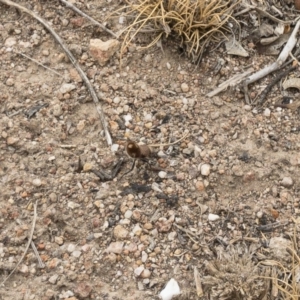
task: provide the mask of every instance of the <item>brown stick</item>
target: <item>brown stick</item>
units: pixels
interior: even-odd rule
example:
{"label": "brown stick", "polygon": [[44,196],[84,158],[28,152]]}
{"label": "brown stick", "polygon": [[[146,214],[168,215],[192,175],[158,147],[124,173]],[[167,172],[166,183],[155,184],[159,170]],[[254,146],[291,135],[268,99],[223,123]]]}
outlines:
{"label": "brown stick", "polygon": [[65,0],[59,0],[63,3],[68,7],[70,8],[77,13],[86,18],[94,24],[98,26],[102,29],[110,34],[117,39],[119,37],[116,34],[97,21],[93,19],[93,18],[86,14],[69,2]]}
{"label": "brown stick", "polygon": [[248,94],[248,85],[257,81],[261,79],[271,73],[281,68],[283,64],[287,59],[290,53],[293,49],[295,46],[297,42],[297,38],[296,36],[298,31],[300,27],[300,20],[298,20],[290,36],[288,41],[275,62],[274,62],[270,65],[262,69],[248,77],[243,83],[245,95],[245,102],[250,105],[250,100]]}
{"label": "brown stick", "polygon": [[53,36],[63,49],[78,72],[85,83],[89,91],[96,106],[97,111],[100,117],[100,120],[102,124],[103,129],[105,133],[107,143],[109,146],[112,145],[112,139],[108,129],[107,124],[105,120],[105,116],[96,93],[89,80],[83,71],[73,55],[69,50],[61,38],[57,34],[51,26],[43,19],[35,13],[24,7],[9,0],[0,0],[0,2],[9,6],[15,7],[20,10],[30,15],[41,23]]}
{"label": "brown stick", "polygon": [[292,66],[285,70],[283,71],[276,76],[267,86],[262,92],[259,97],[257,101],[257,105],[263,105],[265,101],[265,99],[267,95],[271,90],[281,79],[287,75],[292,71],[296,69],[296,67]]}

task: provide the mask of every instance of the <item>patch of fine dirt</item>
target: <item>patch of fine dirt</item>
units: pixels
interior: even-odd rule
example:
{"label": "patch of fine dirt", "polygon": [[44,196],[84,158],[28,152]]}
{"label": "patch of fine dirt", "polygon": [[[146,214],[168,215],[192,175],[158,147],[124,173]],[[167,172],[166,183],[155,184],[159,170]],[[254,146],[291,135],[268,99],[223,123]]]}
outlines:
{"label": "patch of fine dirt", "polygon": [[[280,96],[280,91],[275,89],[269,97],[266,108],[256,109],[244,104],[242,93],[235,89],[229,90],[211,99],[204,96],[220,83],[252,64],[257,69],[272,59],[254,54],[249,58],[233,58],[223,52],[222,47],[204,58],[199,67],[191,64],[171,42],[163,43],[163,49],[154,47],[145,51],[136,50],[143,40],[136,39],[123,58],[121,70],[119,66],[118,53],[104,66],[100,66],[89,54],[89,40],[97,38],[107,40],[113,38],[56,1],[16,1],[34,10],[46,20],[66,42],[100,96],[114,144],[112,148],[107,146],[98,115],[87,89],[53,37],[33,18],[5,5],[0,5],[0,163],[0,283],[4,280],[20,259],[26,246],[33,218],[33,204],[38,201],[33,241],[45,267],[41,269],[31,247],[15,272],[0,290],[0,299],[158,299],[158,295],[170,278],[176,278],[182,291],[181,299],[197,299],[194,278],[194,266],[198,267],[202,280],[209,273],[204,266],[215,259],[220,246],[226,253],[228,245],[235,245],[242,241],[247,247],[256,244],[255,251],[271,259],[268,243],[271,238],[281,237],[287,240],[294,232],[293,218],[299,218],[300,136],[299,112],[274,107],[276,97]],[[148,163],[139,162],[134,170],[122,177],[131,167],[132,161],[125,153],[126,138],[150,144],[165,143],[179,139],[188,132],[189,136],[176,145],[155,148],[157,155]],[[82,0],[72,2],[97,20],[102,20],[111,12],[119,8],[118,1],[92,1]],[[79,156],[83,164],[92,164],[93,169],[110,171],[120,158],[125,158],[120,171],[115,180],[103,182],[93,172],[78,172]],[[125,26],[114,19],[107,22],[115,33]],[[262,234],[258,229],[277,221],[281,225]],[[221,57],[226,62],[218,74],[213,72]],[[261,92],[262,87],[257,84],[251,90],[252,98]],[[42,104],[34,115],[28,115],[31,109]],[[44,68],[20,53],[34,59],[48,68]],[[204,286],[205,297],[209,298],[210,291]],[[69,90],[62,93],[62,87]]]}

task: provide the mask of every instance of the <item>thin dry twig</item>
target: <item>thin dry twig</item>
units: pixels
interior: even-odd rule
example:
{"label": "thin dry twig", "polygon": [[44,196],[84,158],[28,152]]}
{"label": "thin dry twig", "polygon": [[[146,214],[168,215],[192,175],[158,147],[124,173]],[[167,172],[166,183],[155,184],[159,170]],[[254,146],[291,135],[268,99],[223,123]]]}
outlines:
{"label": "thin dry twig", "polygon": [[293,60],[293,62],[294,60],[299,67],[300,63],[298,59],[293,55],[294,54],[290,52],[289,54]]}
{"label": "thin dry twig", "polygon": [[54,70],[48,67],[34,59],[30,57],[23,53],[16,50],[14,50],[14,52],[30,60],[46,69],[61,77],[62,77],[64,76]]}
{"label": "thin dry twig", "polygon": [[[263,105],[268,94],[272,89],[274,85],[276,85],[280,80],[291,72],[295,70],[297,67],[293,65],[292,65],[287,68],[287,69],[280,72],[267,86],[260,95],[256,101],[257,105]],[[290,65],[295,59],[298,63],[300,51],[300,48],[298,47],[293,55],[291,51],[289,54],[292,58],[284,63],[278,70],[283,69],[287,66]]]}
{"label": "thin dry twig", "polygon": [[[293,243],[292,247],[287,246],[286,251],[291,255],[292,259],[292,265],[286,265],[286,260],[283,264],[279,261],[273,260],[264,260],[259,262],[258,265],[269,266],[272,268],[272,272],[271,276],[258,276],[263,279],[267,279],[271,280],[272,284],[272,291],[277,298],[276,292],[280,299],[298,300],[300,296],[299,282],[298,281],[299,271],[300,257],[298,256],[297,249],[296,227],[294,228]],[[277,293],[281,292],[280,294]]]}
{"label": "thin dry twig", "polygon": [[258,7],[253,7],[253,9],[254,9],[260,14],[264,16],[269,18],[269,19],[273,21],[281,24],[288,25],[294,22],[294,20],[290,21],[284,21],[277,18],[270,14],[266,11]]}
{"label": "thin dry twig", "polygon": [[[261,8],[257,6],[251,5],[247,3],[240,4],[246,8],[239,12],[234,15],[235,17],[239,15],[243,14],[251,10],[255,10],[261,15],[268,18],[273,21],[280,24],[289,25],[295,21],[295,20],[288,21],[284,21],[280,19],[277,18]],[[272,6],[271,7],[271,8],[281,15],[283,14],[276,8],[277,7]]]}
{"label": "thin dry twig", "polygon": [[[184,232],[191,238],[190,236],[191,234],[194,238],[199,239],[199,237],[191,231],[187,229],[186,229],[179,225],[175,223],[173,225],[179,229],[180,230]],[[196,241],[195,243],[197,243]]]}
{"label": "thin dry twig", "polygon": [[83,71],[73,55],[69,50],[61,38],[57,34],[51,26],[43,19],[35,13],[28,9],[24,7],[9,0],[0,0],[0,3],[6,4],[6,5],[14,7],[30,15],[41,23],[53,36],[63,49],[78,72],[85,83],[89,91],[96,106],[96,109],[99,115],[105,135],[108,146],[112,145],[112,139],[107,126],[104,113],[99,101],[97,94],[86,75]]}
{"label": "thin dry twig", "polygon": [[233,77],[227,80],[221,84],[214,90],[208,93],[206,96],[211,97],[212,97],[218,94],[230,86],[235,86],[241,82],[245,77],[252,73],[254,69],[252,68],[250,68],[243,73],[234,75]]}
{"label": "thin dry twig", "polygon": [[61,144],[60,146],[59,144],[59,147],[69,149],[78,147],[76,146],[78,145],[68,144],[70,145],[65,145]]}
{"label": "thin dry twig", "polygon": [[4,284],[11,276],[15,271],[23,260],[27,252],[32,241],[34,231],[37,217],[37,201],[34,205],[34,214],[31,231],[30,234],[28,241],[28,242],[24,251],[23,254],[15,267],[5,279],[1,282],[0,286]]}
{"label": "thin dry twig", "polygon": [[291,72],[297,68],[294,66],[292,66],[287,69],[279,73],[267,86],[260,95],[256,102],[257,102],[257,105],[261,105],[264,104],[266,97],[268,94],[277,83],[284,77]]}
{"label": "thin dry twig", "polygon": [[[33,241],[31,241],[31,244],[30,244],[38,261],[39,265],[39,268],[45,268],[45,265],[42,260]],[[18,224],[22,225],[24,223],[20,220],[16,220]]]}
{"label": "thin dry twig", "polygon": [[196,287],[197,296],[200,298],[203,296],[203,292],[201,280],[199,272],[196,266],[194,266],[194,279]]}
{"label": "thin dry twig", "polygon": [[280,68],[287,59],[290,53],[295,46],[297,41],[297,40],[296,36],[300,26],[300,20],[298,20],[294,29],[291,35],[290,36],[288,41],[276,61],[270,65],[262,69],[248,77],[244,82],[245,101],[247,104],[251,104],[250,103],[248,92],[248,85],[257,81],[261,79],[276,70]]}
{"label": "thin dry twig", "polygon": [[82,16],[86,18],[93,23],[93,24],[98,26],[105,31],[111,35],[116,38],[118,38],[118,35],[117,35],[113,32],[97,21],[88,15],[83,12],[79,9],[69,2],[65,0],[59,0],[63,3],[68,7],[70,8],[77,13]]}
{"label": "thin dry twig", "polygon": [[42,260],[33,241],[31,241],[31,246],[38,261],[39,265],[39,266],[41,269],[46,267],[45,266],[45,265]]}

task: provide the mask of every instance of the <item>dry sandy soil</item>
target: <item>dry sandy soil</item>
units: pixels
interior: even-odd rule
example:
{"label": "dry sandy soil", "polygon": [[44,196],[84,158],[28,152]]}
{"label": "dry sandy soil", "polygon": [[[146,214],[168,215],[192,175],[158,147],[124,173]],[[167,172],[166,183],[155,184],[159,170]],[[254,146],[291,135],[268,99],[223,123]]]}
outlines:
{"label": "dry sandy soil", "polygon": [[[34,205],[37,201],[37,217],[32,240],[45,266],[41,268],[31,246],[13,274],[0,288],[0,299],[158,299],[158,294],[170,278],[176,278],[182,291],[181,299],[197,299],[194,277],[194,266],[198,268],[204,291],[204,299],[223,299],[219,293],[230,276],[213,281],[214,273],[207,267],[214,261],[228,255],[230,262],[247,254],[246,263],[256,265],[263,259],[290,259],[284,248],[281,256],[275,256],[269,242],[276,237],[286,246],[293,240],[295,223],[299,217],[300,137],[299,111],[274,107],[274,103],[283,94],[277,87],[271,92],[264,107],[258,108],[245,105],[243,93],[235,87],[212,98],[204,96],[223,81],[251,65],[257,70],[275,58],[261,55],[250,49],[250,58],[228,56],[222,46],[212,53],[206,54],[200,66],[192,65],[172,40],[163,43],[163,49],[155,47],[139,52],[136,47],[146,42],[144,36],[137,38],[124,56],[121,70],[117,53],[105,66],[101,66],[90,56],[89,45],[91,39],[112,39],[110,35],[64,6],[58,1],[15,1],[34,10],[46,20],[66,42],[101,98],[114,145],[107,146],[98,115],[87,89],[60,47],[49,33],[32,17],[5,5],[0,5],[0,163],[0,283],[4,280],[17,264],[25,249],[32,226]],[[122,177],[130,169],[132,161],[124,151],[127,138],[149,144],[167,143],[183,137],[188,131],[189,136],[176,145],[154,148],[157,155],[148,163],[140,162],[133,171]],[[111,12],[121,7],[121,3],[101,0],[95,1],[72,1],[89,15],[101,21]],[[104,182],[94,173],[81,171],[78,167],[79,156],[84,166],[109,172],[119,159],[124,159],[120,172],[113,180]],[[232,282],[232,289],[244,284],[248,274],[242,274],[238,260],[235,270],[227,271],[242,279],[240,283]],[[252,86],[250,94],[254,99],[267,83],[267,79]],[[114,33],[125,27],[118,18],[107,21]],[[267,288],[265,298],[252,295],[252,299],[275,299]],[[42,67],[19,53],[25,54],[49,68]],[[30,115],[31,109],[41,104],[46,105]],[[217,73],[215,68],[221,60],[224,64]],[[72,90],[65,92],[61,90],[71,83]],[[290,96],[299,97],[294,89]]]}

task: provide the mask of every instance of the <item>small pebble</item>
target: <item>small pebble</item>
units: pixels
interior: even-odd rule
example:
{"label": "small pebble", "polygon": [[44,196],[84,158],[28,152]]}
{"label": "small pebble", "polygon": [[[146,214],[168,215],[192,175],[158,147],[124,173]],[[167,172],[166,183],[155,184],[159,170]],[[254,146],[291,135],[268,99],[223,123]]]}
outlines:
{"label": "small pebble", "polygon": [[168,234],[168,239],[169,241],[173,241],[177,235],[177,232],[172,232]]}
{"label": "small pebble", "polygon": [[77,125],[76,127],[78,131],[78,132],[82,132],[83,131],[85,127],[85,122],[86,124],[85,120],[80,120]]}
{"label": "small pebble", "polygon": [[68,201],[68,205],[67,203],[68,208],[72,209],[76,209],[76,208],[80,207],[80,204],[77,203],[73,201]]}
{"label": "small pebble", "polygon": [[270,109],[268,108],[266,108],[263,113],[264,116],[266,117],[270,117],[271,113]]}
{"label": "small pebble", "polygon": [[113,144],[111,147],[111,151],[113,152],[117,152],[119,148],[119,144]]}
{"label": "small pebble", "polygon": [[62,85],[59,91],[63,94],[68,93],[75,89],[77,87],[73,84],[70,84],[66,83]]}
{"label": "small pebble", "polygon": [[22,264],[20,268],[20,272],[25,274],[29,272],[29,267],[27,265],[23,264]]}
{"label": "small pebble", "polygon": [[42,51],[42,54],[45,56],[49,56],[49,54],[50,54],[48,49],[46,49]]}
{"label": "small pebble", "polygon": [[204,191],[205,190],[205,186],[203,182],[201,181],[197,181],[195,185],[196,189],[199,191]]}
{"label": "small pebble", "polygon": [[212,112],[211,115],[210,114],[212,120],[215,120],[219,118],[220,114],[220,112],[218,111],[214,112]]}
{"label": "small pebble", "polygon": [[219,215],[213,214],[209,214],[208,217],[208,221],[215,221],[219,219],[221,217]]}
{"label": "small pebble", "polygon": [[64,242],[63,237],[59,236],[56,236],[54,239],[55,243],[57,243],[59,245],[63,245]]}
{"label": "small pebble", "polygon": [[63,112],[62,108],[60,104],[55,104],[53,107],[53,115],[57,117],[61,116],[63,113]]}
{"label": "small pebble", "polygon": [[[86,172],[90,171],[93,167],[93,164],[89,162],[86,162],[83,166],[83,171]],[[97,206],[96,202],[95,205]],[[99,198],[98,196],[97,198]]]}
{"label": "small pebble", "polygon": [[148,254],[144,251],[142,251],[142,262],[145,263],[146,262],[148,258]]}
{"label": "small pebble", "polygon": [[147,122],[147,124],[146,122],[144,126],[149,129],[151,128],[153,124],[151,123],[153,122]]}
{"label": "small pebble", "polygon": [[72,243],[68,245],[67,251],[70,253],[73,253],[71,252],[75,251],[76,247],[74,243],[73,245]]}
{"label": "small pebble", "polygon": [[204,176],[208,176],[210,173],[210,165],[208,164],[202,164],[200,168],[201,175]]}
{"label": "small pebble", "polygon": [[62,25],[65,26],[67,26],[69,24],[69,20],[65,19],[62,20]]}
{"label": "small pebble", "polygon": [[12,86],[16,83],[15,82],[13,78],[8,78],[6,82],[6,85],[8,86]]}
{"label": "small pebble", "polygon": [[143,227],[144,229],[149,230],[153,229],[153,225],[150,223],[145,223]]}
{"label": "small pebble", "polygon": [[126,219],[130,219],[132,215],[133,214],[131,210],[127,210],[124,215],[124,216]]}
{"label": "small pebble", "polygon": [[189,87],[186,83],[182,83],[181,86],[182,93],[183,92],[185,93],[189,91]]}
{"label": "small pebble", "polygon": [[117,96],[117,97],[114,98],[113,101],[115,104],[119,104],[121,102],[121,98]]}
{"label": "small pebble", "polygon": [[8,137],[6,141],[8,146],[9,144],[10,146],[16,144],[19,140],[19,138],[15,137]]}
{"label": "small pebble", "polygon": [[152,60],[151,55],[147,54],[144,59],[145,62],[148,63]]}
{"label": "small pebble", "polygon": [[125,250],[128,250],[128,252],[136,252],[137,250],[137,244],[136,244],[132,242],[130,243],[125,246]]}
{"label": "small pebble", "polygon": [[159,177],[163,179],[164,178],[166,178],[167,174],[165,171],[160,171],[158,174]]}
{"label": "small pebble", "polygon": [[257,214],[257,218],[261,219],[263,215],[263,212],[262,211],[258,211]]}
{"label": "small pebble", "polygon": [[142,265],[138,267],[134,270],[134,274],[137,276],[140,276],[141,274],[144,270],[144,266]]}
{"label": "small pebble", "polygon": [[143,278],[149,278],[151,275],[151,271],[147,269],[144,269],[140,276]]}
{"label": "small pebble", "polygon": [[37,178],[35,179],[33,179],[32,183],[33,185],[38,187],[42,185],[42,183],[41,179]]}
{"label": "small pebble", "polygon": [[142,232],[142,228],[137,224],[136,224],[133,229],[132,232],[134,235],[140,236]]}
{"label": "small pebble", "polygon": [[133,219],[137,221],[139,221],[141,218],[141,212],[138,210],[134,210],[132,216]]}
{"label": "small pebble", "polygon": [[4,46],[9,47],[10,47],[14,46],[17,42],[16,38],[14,37],[10,37],[6,39],[4,43]]}
{"label": "small pebble", "polygon": [[244,174],[242,169],[241,166],[237,165],[233,165],[235,166],[232,166],[232,171],[234,175],[240,177],[244,175],[242,174]]}
{"label": "small pebble", "polygon": [[81,255],[81,251],[75,250],[77,251],[72,252],[72,256],[77,257],[75,258],[79,258]]}
{"label": "small pebble", "polygon": [[147,114],[144,116],[144,120],[145,122],[152,121],[152,115],[151,114]]}
{"label": "small pebble", "polygon": [[54,275],[50,277],[48,281],[52,284],[56,284],[57,280],[59,276],[58,274],[54,274]]}
{"label": "small pebble", "polygon": [[140,281],[138,281],[137,286],[138,286],[138,290],[141,291],[145,290],[144,289],[144,286],[142,282]]}
{"label": "small pebble", "polygon": [[131,114],[128,114],[123,116],[125,123],[126,126],[128,126],[130,122],[132,119],[132,118]]}
{"label": "small pebble", "polygon": [[112,242],[105,251],[105,252],[110,253],[121,254],[123,249],[124,243],[125,242],[116,241],[118,242]]}
{"label": "small pebble", "polygon": [[284,177],[281,182],[281,185],[287,188],[288,188],[292,187],[294,183],[292,178],[290,177]]}
{"label": "small pebble", "polygon": [[123,239],[127,237],[129,232],[127,232],[129,231],[122,226],[121,225],[117,225],[114,229],[113,233],[115,238],[118,239]]}

